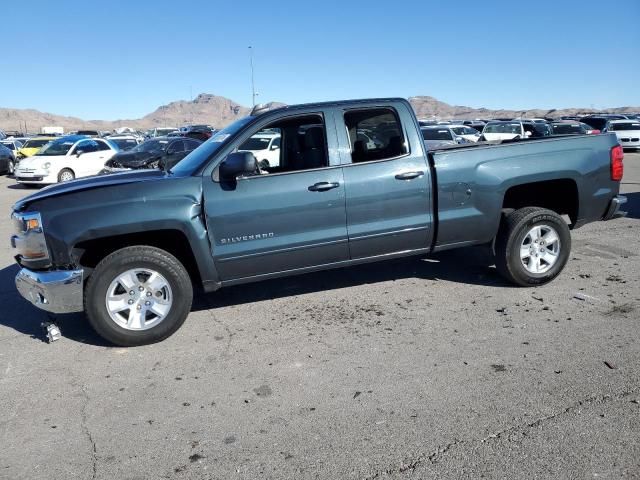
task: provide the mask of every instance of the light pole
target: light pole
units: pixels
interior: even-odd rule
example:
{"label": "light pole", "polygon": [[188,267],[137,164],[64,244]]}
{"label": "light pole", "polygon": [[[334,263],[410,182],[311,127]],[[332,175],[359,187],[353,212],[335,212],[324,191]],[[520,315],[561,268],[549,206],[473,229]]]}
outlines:
{"label": "light pole", "polygon": [[251,77],[252,99],[252,105],[254,108],[256,104],[255,100],[256,96],[255,89],[254,76],[253,55],[253,51],[252,46],[248,46],[249,52],[249,56],[251,73]]}

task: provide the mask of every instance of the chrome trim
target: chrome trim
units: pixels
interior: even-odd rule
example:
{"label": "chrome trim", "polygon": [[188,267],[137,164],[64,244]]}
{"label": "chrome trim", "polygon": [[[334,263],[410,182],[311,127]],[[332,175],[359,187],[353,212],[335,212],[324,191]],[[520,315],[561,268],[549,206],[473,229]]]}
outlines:
{"label": "chrome trim", "polygon": [[616,195],[611,201],[608,208],[603,220],[608,220],[623,217],[627,215],[627,212],[623,211],[620,211],[620,207],[626,203],[627,203],[627,197],[620,195]]}
{"label": "chrome trim", "polygon": [[64,270],[37,272],[23,268],[17,274],[15,280],[16,287],[21,296],[40,309],[53,313],[70,313],[83,311],[83,270]]}
{"label": "chrome trim", "polygon": [[[282,248],[275,249],[246,254],[220,258],[217,260],[222,263],[229,261],[241,260],[254,257],[266,256],[267,255],[284,253],[332,245],[347,243],[348,238],[328,241]],[[232,244],[224,244],[225,246]]]}
{"label": "chrome trim", "polygon": [[[10,238],[11,246],[17,250],[18,255],[26,260],[33,260],[46,262],[50,260],[49,252],[47,247],[42,224],[42,219],[40,213],[36,212],[19,213],[14,211],[11,216],[16,233]],[[39,251],[43,253],[43,256],[37,257],[29,256],[24,253],[27,251]],[[36,219],[38,223],[38,228],[32,229],[27,228],[28,221]]]}

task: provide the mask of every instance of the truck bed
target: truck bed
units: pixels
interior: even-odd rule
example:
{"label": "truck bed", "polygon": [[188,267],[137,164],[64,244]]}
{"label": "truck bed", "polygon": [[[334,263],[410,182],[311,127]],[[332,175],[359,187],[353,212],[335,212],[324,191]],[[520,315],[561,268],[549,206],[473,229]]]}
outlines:
{"label": "truck bed", "polygon": [[504,143],[483,143],[451,146],[429,151],[429,160],[432,168],[437,234],[435,250],[441,250],[467,245],[479,244],[491,241],[497,230],[503,208],[518,208],[519,185],[548,185],[542,199],[550,207],[565,206],[566,213],[571,219],[571,228],[576,228],[587,222],[599,220],[603,217],[611,200],[618,192],[619,184],[610,178],[610,150],[618,143],[615,134],[596,135],[551,137]]}

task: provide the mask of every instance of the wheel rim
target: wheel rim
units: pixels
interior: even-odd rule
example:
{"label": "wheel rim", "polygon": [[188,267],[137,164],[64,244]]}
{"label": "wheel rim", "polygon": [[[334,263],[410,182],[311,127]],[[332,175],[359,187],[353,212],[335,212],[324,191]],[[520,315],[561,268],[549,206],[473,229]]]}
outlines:
{"label": "wheel rim", "polygon": [[523,240],[520,249],[520,258],[525,269],[529,272],[535,274],[540,274],[545,273],[553,267],[558,260],[561,248],[561,244],[558,233],[553,227],[546,225],[540,225],[534,227],[528,231]]}
{"label": "wheel rim", "polygon": [[162,322],[170,312],[173,298],[171,288],[167,280],[160,274],[153,270],[145,268],[138,268],[123,272],[112,281],[107,290],[105,301],[108,314],[115,323],[126,330],[140,331],[147,330],[156,326]]}
{"label": "wheel rim", "polygon": [[69,172],[62,172],[60,175],[60,180],[64,182],[65,181],[69,181],[74,179],[73,174]]}
{"label": "wheel rim", "polygon": [[10,161],[9,164],[9,174],[14,174],[15,167],[13,162]]}

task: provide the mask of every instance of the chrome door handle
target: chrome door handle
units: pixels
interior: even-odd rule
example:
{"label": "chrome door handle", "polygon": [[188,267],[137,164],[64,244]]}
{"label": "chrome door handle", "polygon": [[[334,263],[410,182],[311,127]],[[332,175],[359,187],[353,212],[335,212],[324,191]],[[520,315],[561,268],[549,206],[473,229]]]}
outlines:
{"label": "chrome door handle", "polygon": [[399,180],[408,180],[420,177],[424,175],[424,171],[414,171],[412,172],[405,172],[395,175],[395,178]]}
{"label": "chrome door handle", "polygon": [[339,187],[339,183],[337,182],[319,182],[308,187],[308,190],[314,192],[321,192],[330,190]]}

